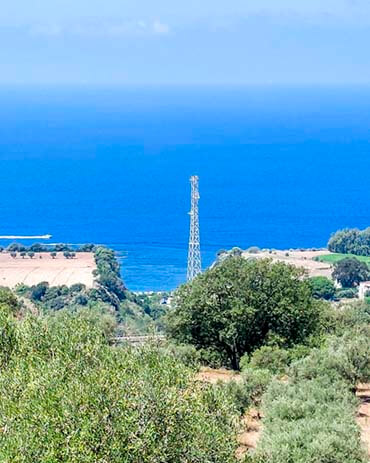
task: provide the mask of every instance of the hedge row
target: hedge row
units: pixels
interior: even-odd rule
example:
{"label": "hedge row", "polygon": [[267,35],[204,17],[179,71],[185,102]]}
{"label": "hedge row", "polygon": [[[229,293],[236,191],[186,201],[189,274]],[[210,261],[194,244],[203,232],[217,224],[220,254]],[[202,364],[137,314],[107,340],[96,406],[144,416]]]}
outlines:
{"label": "hedge row", "polygon": [[319,462],[342,463],[363,463],[367,462],[360,438],[360,431],[355,420],[358,404],[357,400],[353,392],[357,383],[370,380],[370,340],[368,329],[364,328],[358,332],[331,339],[324,349],[314,349],[311,355],[293,364],[290,371],[290,380],[286,382],[274,380],[269,387],[263,399],[262,409],[265,416],[263,434],[255,455],[247,457],[254,463],[315,463]]}

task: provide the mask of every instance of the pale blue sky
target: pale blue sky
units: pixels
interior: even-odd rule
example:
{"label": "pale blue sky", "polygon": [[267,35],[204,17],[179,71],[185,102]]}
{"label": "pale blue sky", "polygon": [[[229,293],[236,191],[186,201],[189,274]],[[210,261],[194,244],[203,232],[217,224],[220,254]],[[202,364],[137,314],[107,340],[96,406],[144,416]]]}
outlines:
{"label": "pale blue sky", "polygon": [[14,0],[2,5],[0,12],[0,83],[10,83],[164,84],[337,84],[370,83],[370,0],[190,0],[184,1],[170,0]]}

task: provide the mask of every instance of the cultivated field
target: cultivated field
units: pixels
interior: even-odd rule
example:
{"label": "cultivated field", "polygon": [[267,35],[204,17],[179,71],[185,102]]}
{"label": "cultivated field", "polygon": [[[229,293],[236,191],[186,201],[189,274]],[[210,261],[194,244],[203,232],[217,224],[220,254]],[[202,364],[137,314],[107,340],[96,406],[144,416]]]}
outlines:
{"label": "cultivated field", "polygon": [[279,261],[299,267],[302,267],[306,269],[310,277],[317,276],[324,276],[330,278],[333,271],[332,266],[334,262],[319,262],[313,259],[319,257],[326,256],[330,256],[331,254],[328,250],[312,251],[307,250],[303,251],[295,250],[291,251],[287,250],[278,250],[271,253],[268,251],[262,251],[258,253],[252,253],[244,252],[243,256],[247,258],[251,257],[258,258],[269,258],[275,261]]}
{"label": "cultivated field", "polygon": [[75,258],[67,259],[59,252],[54,260],[49,253],[36,253],[32,259],[28,256],[24,258],[18,255],[15,259],[9,253],[0,253],[0,286],[4,286],[12,288],[21,283],[31,286],[43,282],[47,282],[52,286],[56,286],[63,285],[70,286],[77,283],[85,284],[89,288],[93,287],[94,283],[93,271],[96,269],[95,259],[93,253],[77,253]]}

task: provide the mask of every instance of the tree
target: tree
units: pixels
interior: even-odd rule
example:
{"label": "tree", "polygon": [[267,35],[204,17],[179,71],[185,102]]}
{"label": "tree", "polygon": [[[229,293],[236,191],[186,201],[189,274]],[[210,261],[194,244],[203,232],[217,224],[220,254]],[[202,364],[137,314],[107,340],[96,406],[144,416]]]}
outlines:
{"label": "tree", "polygon": [[7,251],[10,252],[19,252],[26,251],[26,247],[18,243],[12,243],[7,247]]}
{"label": "tree", "polygon": [[319,299],[332,300],[335,294],[335,286],[333,282],[327,278],[322,276],[314,277],[309,279],[309,283],[311,288],[313,297]]}
{"label": "tree", "polygon": [[57,253],[55,252],[51,252],[50,255],[52,258],[53,259],[55,259],[57,257]]}
{"label": "tree", "polygon": [[39,243],[35,243],[29,247],[29,251],[41,253],[39,252],[47,252],[47,247]]}
{"label": "tree", "polygon": [[33,252],[29,252],[27,253],[30,258],[31,258],[32,260],[35,255],[35,253]]}
{"label": "tree", "polygon": [[27,254],[24,250],[23,252],[20,253],[20,256],[24,259]]}
{"label": "tree", "polygon": [[69,259],[71,257],[71,253],[68,251],[64,251],[66,252],[63,252],[64,257],[67,259]]}
{"label": "tree", "polygon": [[80,245],[79,251],[82,252],[94,252],[95,250],[95,245],[93,244],[85,244],[81,246]]}
{"label": "tree", "polygon": [[337,262],[334,266],[334,270],[332,276],[336,280],[341,284],[343,288],[351,288],[355,286],[358,286],[360,282],[369,280],[370,276],[370,272],[368,267],[365,262],[361,262],[355,258],[347,258]]}
{"label": "tree", "polygon": [[10,254],[12,258],[16,258],[17,256],[17,252],[11,252]]}
{"label": "tree", "polygon": [[241,357],[274,340],[283,347],[288,347],[297,343],[301,343],[317,329],[319,318],[320,304],[312,298],[310,287],[302,278],[304,271],[295,267],[280,263],[274,263],[269,260],[246,260],[240,257],[230,257],[199,276],[195,280],[180,287],[175,294],[174,307],[168,318],[167,329],[170,336],[183,343],[193,344],[198,349],[212,350],[225,358],[234,369],[238,369]]}
{"label": "tree", "polygon": [[346,229],[338,231],[331,237],[329,241],[328,246],[329,251],[337,253],[352,254],[359,255],[370,256],[370,228],[364,230],[354,229]]}
{"label": "tree", "polygon": [[49,286],[48,282],[42,282],[32,287],[31,294],[31,299],[34,301],[41,301],[45,295],[49,287]]}

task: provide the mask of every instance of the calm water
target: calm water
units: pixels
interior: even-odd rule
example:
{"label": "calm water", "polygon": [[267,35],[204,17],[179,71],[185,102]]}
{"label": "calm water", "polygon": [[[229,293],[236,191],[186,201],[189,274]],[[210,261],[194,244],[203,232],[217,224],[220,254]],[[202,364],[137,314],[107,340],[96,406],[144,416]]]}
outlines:
{"label": "calm water", "polygon": [[172,289],[185,280],[188,234],[189,178],[192,173],[200,176],[201,200],[200,204],[202,248],[204,266],[209,265],[220,248],[259,246],[279,248],[324,246],[331,232],[341,227],[370,226],[370,88],[307,89],[259,88],[80,89],[76,88],[22,89],[2,88],[0,94],[0,235],[14,234],[27,235],[51,233],[55,242],[81,243],[93,242],[115,247],[121,258],[124,279],[131,290]]}

